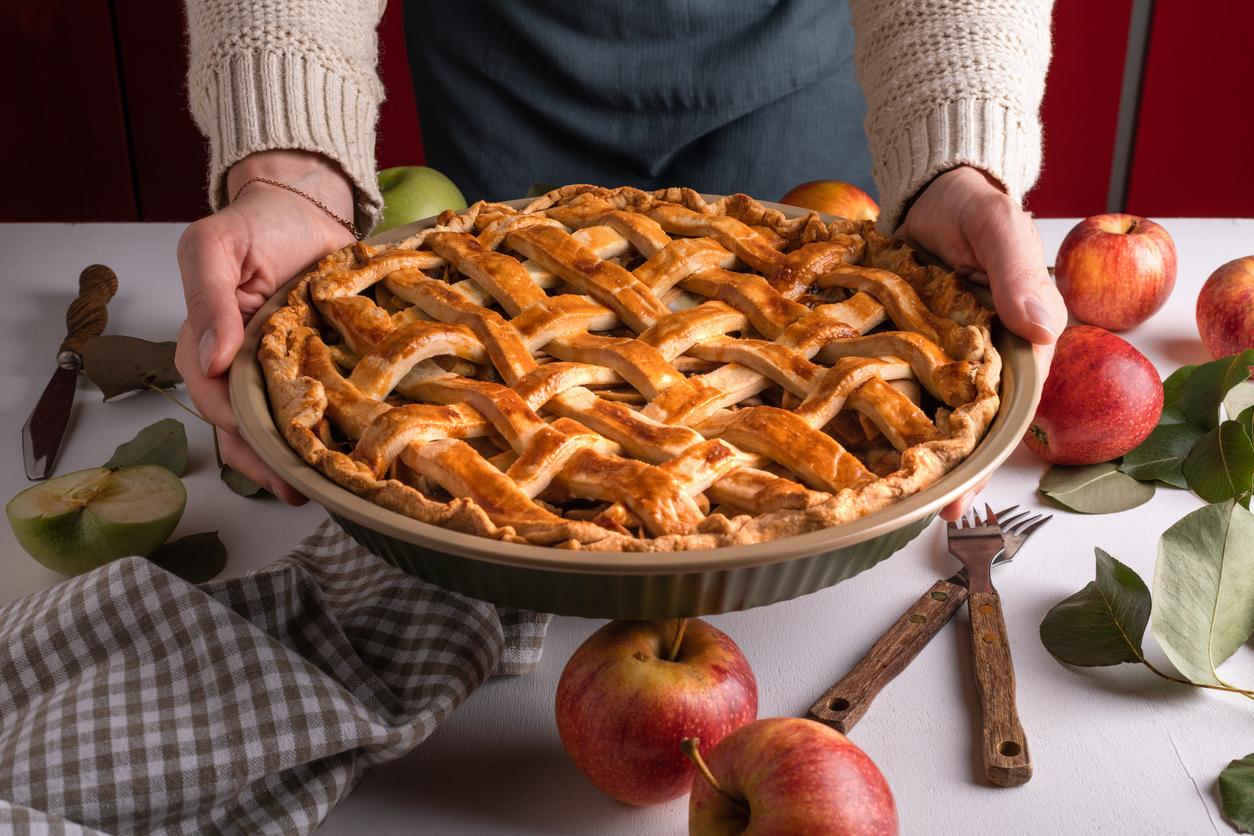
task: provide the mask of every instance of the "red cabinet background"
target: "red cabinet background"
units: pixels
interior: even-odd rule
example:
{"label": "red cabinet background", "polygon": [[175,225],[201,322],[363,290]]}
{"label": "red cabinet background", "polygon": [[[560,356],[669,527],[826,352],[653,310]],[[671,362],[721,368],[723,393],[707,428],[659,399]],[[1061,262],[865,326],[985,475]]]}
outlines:
{"label": "red cabinet background", "polygon": [[[0,93],[7,126],[0,139],[0,165],[7,188],[0,192],[0,221],[187,221],[206,213],[204,144],[188,113],[184,90],[186,66],[183,4],[174,0],[46,0],[6,5],[0,17],[10,35],[9,49],[0,53],[0,67],[7,81]],[[1254,216],[1254,166],[1249,165],[1249,137],[1254,136],[1254,95],[1249,92],[1247,33],[1254,31],[1254,4],[1244,0],[1157,0],[1153,8],[1127,176],[1126,209],[1144,215]],[[1042,110],[1045,129],[1044,171],[1027,204],[1039,216],[1082,216],[1106,210],[1130,21],[1136,0],[1056,0],[1054,22],[1054,56]],[[403,39],[402,3],[391,0],[380,29],[381,71],[388,98],[380,114],[378,166],[422,163],[421,137]]]}
{"label": "red cabinet background", "polygon": [[1180,0],[1158,0],[1148,43],[1141,100],[1127,192],[1127,210],[1142,215],[1254,217],[1254,69],[1250,42],[1254,31],[1254,3],[1249,0],[1207,0],[1191,3]]}
{"label": "red cabinet background", "polygon": [[1054,11],[1054,51],[1041,110],[1044,143],[1042,173],[1026,203],[1039,216],[1086,216],[1106,209],[1132,0],[1057,0]]}
{"label": "red cabinet background", "polygon": [[5,50],[0,50],[0,107],[5,119],[0,138],[0,220],[71,220],[82,221],[135,220],[136,211],[123,103],[109,5],[104,2],[53,2],[7,3],[0,17],[8,36]]}

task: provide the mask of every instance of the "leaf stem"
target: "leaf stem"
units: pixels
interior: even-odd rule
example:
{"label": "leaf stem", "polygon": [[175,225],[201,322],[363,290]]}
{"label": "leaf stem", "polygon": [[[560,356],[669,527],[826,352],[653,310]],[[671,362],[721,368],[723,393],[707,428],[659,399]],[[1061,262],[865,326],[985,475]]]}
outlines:
{"label": "leaf stem", "polygon": [[156,392],[166,398],[185,411],[207,424],[213,426],[212,422],[207,419],[199,412],[185,404],[179,399],[164,389],[149,383],[145,387]]}
{"label": "leaf stem", "polygon": [[1228,685],[1199,683],[1183,678],[1174,676],[1164,672],[1157,668],[1142,656],[1140,660],[1143,665],[1156,675],[1168,681],[1184,685],[1239,694],[1249,699],[1254,699],[1254,690],[1248,690]]}

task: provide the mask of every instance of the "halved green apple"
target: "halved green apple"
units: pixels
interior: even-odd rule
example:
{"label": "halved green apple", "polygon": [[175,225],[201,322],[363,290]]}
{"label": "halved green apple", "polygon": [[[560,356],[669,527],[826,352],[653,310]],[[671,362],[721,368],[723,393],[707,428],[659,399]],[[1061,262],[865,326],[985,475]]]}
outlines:
{"label": "halved green apple", "polygon": [[181,519],[186,503],[186,490],[181,480],[166,468],[156,465],[135,465],[114,470],[102,467],[73,472],[30,487],[15,496],[6,506],[6,515],[20,545],[39,562],[62,574],[78,575],[118,558],[131,555],[147,556],[167,539]]}

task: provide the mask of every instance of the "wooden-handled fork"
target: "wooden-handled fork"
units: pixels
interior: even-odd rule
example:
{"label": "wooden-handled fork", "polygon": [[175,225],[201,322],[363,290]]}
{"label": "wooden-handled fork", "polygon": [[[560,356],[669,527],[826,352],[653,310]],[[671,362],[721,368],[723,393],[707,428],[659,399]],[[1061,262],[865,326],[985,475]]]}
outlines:
{"label": "wooden-handled fork", "polygon": [[1026,737],[1017,713],[1014,670],[999,596],[991,582],[992,561],[1005,547],[995,513],[986,505],[987,518],[982,520],[978,511],[972,511],[970,520],[947,524],[949,551],[963,563],[969,574],[968,598],[975,677],[982,710],[983,725],[982,748],[986,780],[997,786],[1016,786],[1028,782],[1032,769]]}
{"label": "wooden-handled fork", "polygon": [[[867,654],[841,679],[826,691],[809,709],[810,717],[846,733],[860,720],[882,689],[907,667],[922,649],[956,613],[968,596],[968,574],[965,568],[949,578],[939,580],[907,609],[873,645]],[[993,559],[993,566],[1011,561],[1029,537],[1053,517],[1022,511],[1012,514],[1019,506],[1011,506],[991,516],[999,520],[1005,548]]]}

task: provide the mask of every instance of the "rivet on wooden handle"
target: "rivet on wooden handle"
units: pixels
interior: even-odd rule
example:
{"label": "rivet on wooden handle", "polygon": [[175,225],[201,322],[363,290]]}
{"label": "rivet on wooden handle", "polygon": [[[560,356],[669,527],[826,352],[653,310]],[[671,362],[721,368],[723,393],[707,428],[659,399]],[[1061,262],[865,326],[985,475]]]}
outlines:
{"label": "rivet on wooden handle", "polygon": [[1026,737],[1017,713],[1014,670],[999,595],[995,592],[973,592],[968,596],[975,677],[983,715],[982,748],[986,780],[993,785],[1007,787],[1022,785],[1031,778],[1032,768]]}
{"label": "rivet on wooden handle", "polygon": [[84,268],[79,278],[79,293],[67,309],[66,320],[68,333],[60,348],[61,351],[70,351],[81,355],[84,346],[87,341],[102,334],[108,322],[107,304],[117,291],[118,283],[115,273],[107,266],[96,264]]}
{"label": "rivet on wooden handle", "polygon": [[961,606],[967,595],[966,587],[940,579],[904,613],[874,644],[865,657],[843,678],[824,693],[810,709],[811,717],[847,734],[865,713],[879,692],[908,665]]}

